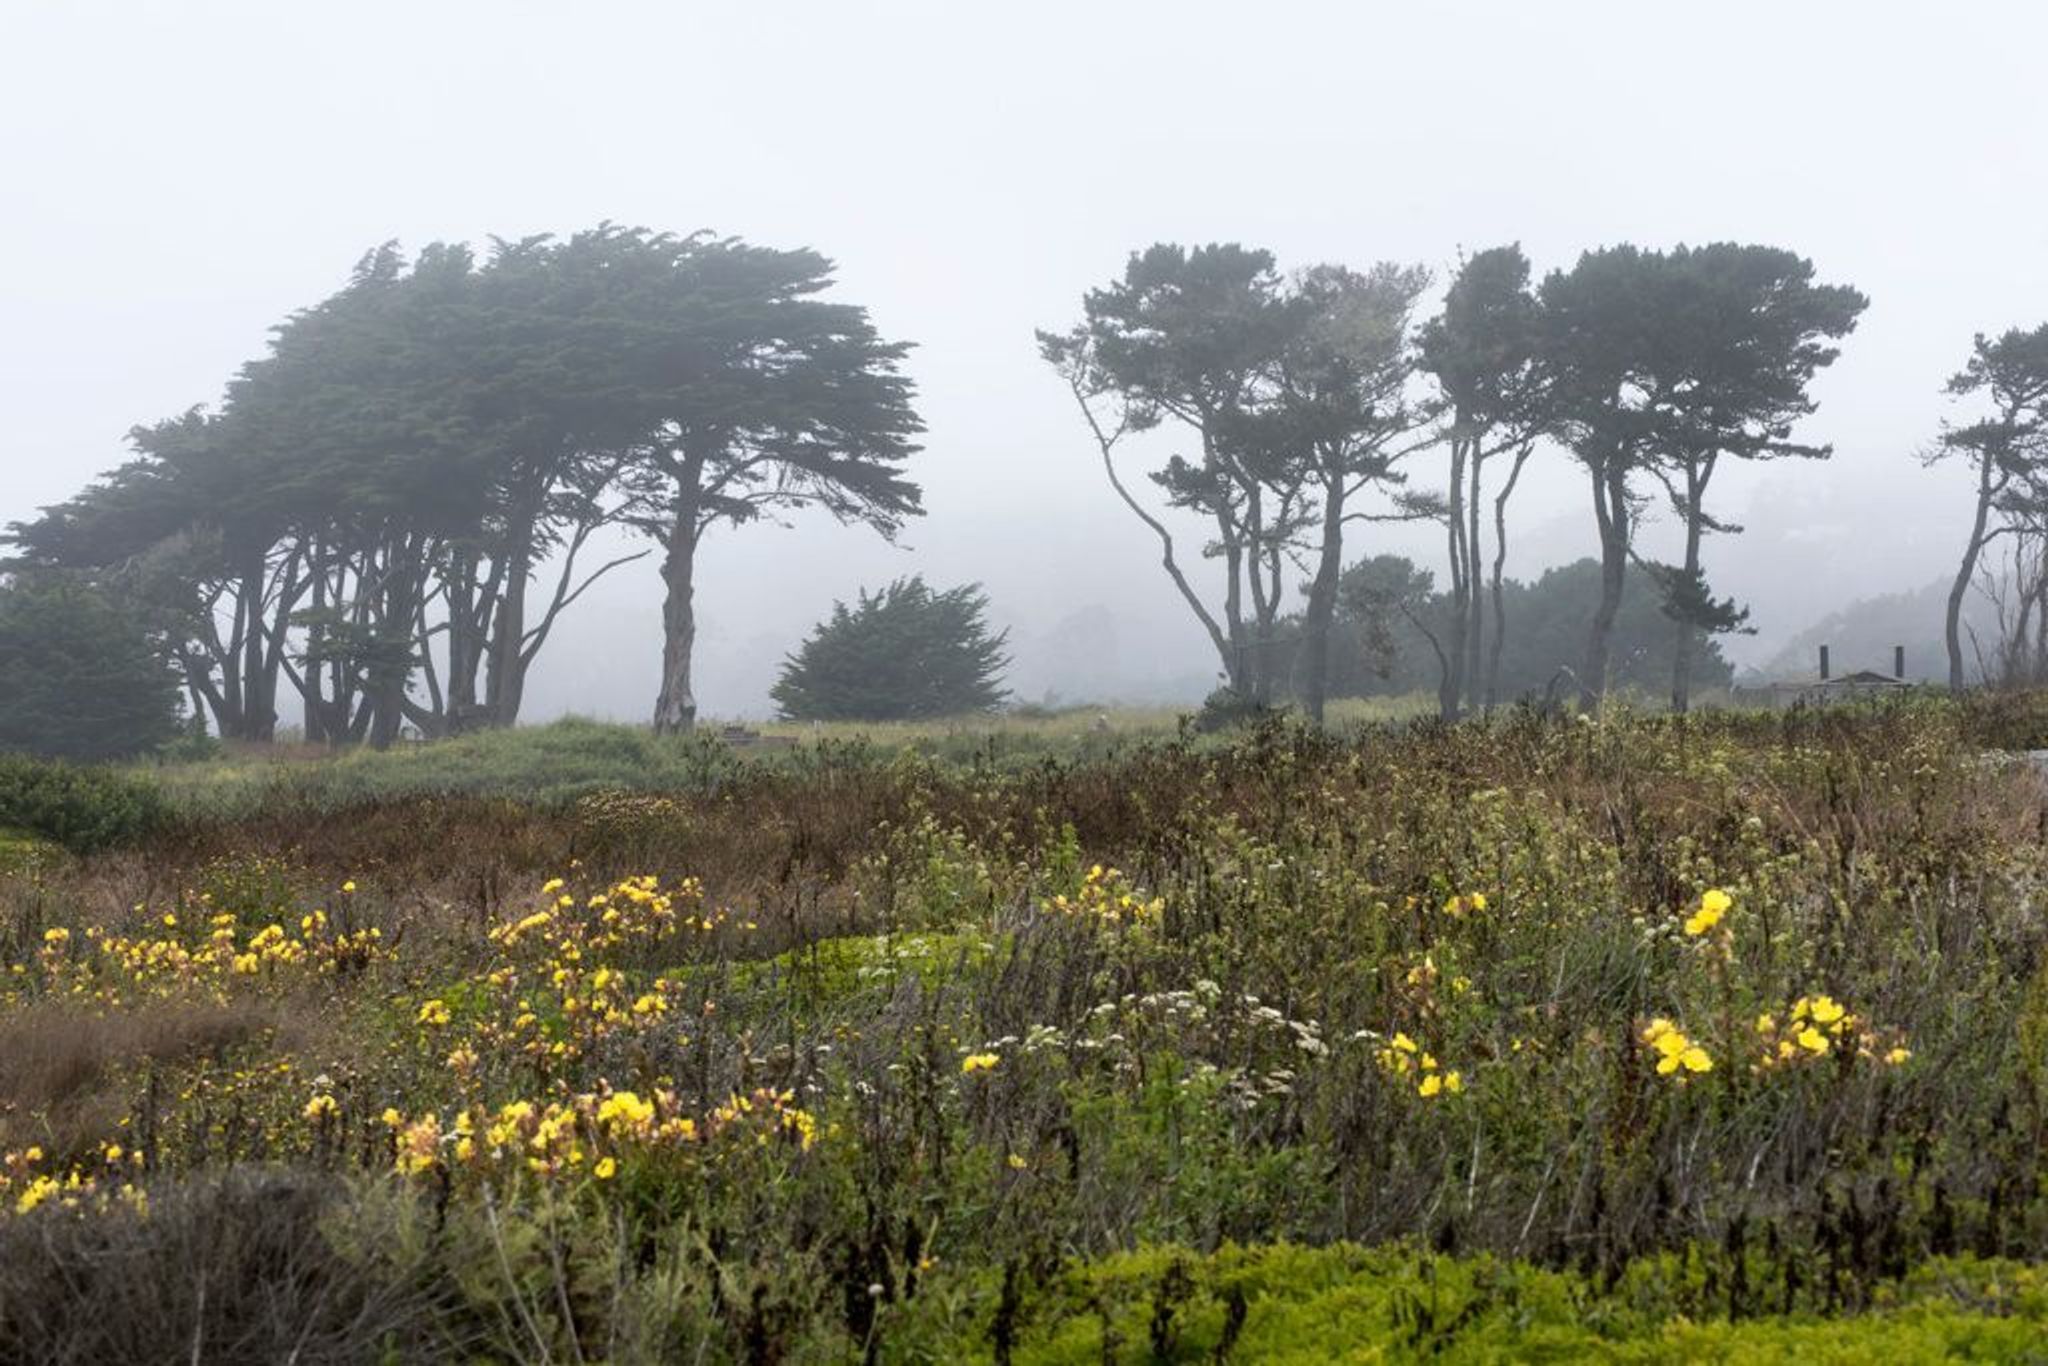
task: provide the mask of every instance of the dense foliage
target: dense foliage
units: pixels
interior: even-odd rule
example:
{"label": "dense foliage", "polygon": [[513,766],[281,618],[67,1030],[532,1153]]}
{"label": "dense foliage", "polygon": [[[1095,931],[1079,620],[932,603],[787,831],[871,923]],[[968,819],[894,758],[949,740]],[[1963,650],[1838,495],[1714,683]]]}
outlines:
{"label": "dense foliage", "polygon": [[985,619],[987,599],[976,584],[935,592],[916,576],[894,582],[871,596],[864,589],[853,606],[841,602],[786,661],[770,694],[785,718],[804,720],[894,720],[957,716],[992,710],[1007,695],[999,680],[1007,661],[1003,648],[1007,633],[992,632]]}
{"label": "dense foliage", "polygon": [[2048,1208],[2040,1194],[2048,998],[2043,787],[2031,769],[1980,753],[1981,736],[2034,737],[2041,709],[1914,706],[1759,717],[1540,719],[1325,736],[1272,724],[1234,744],[1156,743],[1083,764],[953,765],[842,747],[725,768],[688,791],[586,795],[566,811],[450,796],[309,809],[280,800],[229,821],[184,820],[137,861],[113,855],[1,876],[0,1355],[115,1357],[140,1334],[331,1359],[375,1342],[411,1359],[921,1359],[1100,1360],[1113,1334],[1123,1355],[1273,1345],[1332,1316],[1398,1352],[1479,1351],[1496,1331],[1585,1351],[1794,1344],[1803,1314],[1887,1314],[1818,1342],[2008,1343],[2042,1308],[2034,1264],[2048,1258]]}
{"label": "dense foliage", "polygon": [[0,754],[0,829],[26,832],[82,853],[136,840],[161,825],[167,810],[155,787],[145,780],[103,767],[82,766],[21,755]]}
{"label": "dense foliage", "polygon": [[388,745],[409,724],[432,736],[512,723],[519,715],[527,673],[562,614],[596,579],[647,552],[591,566],[583,553],[600,529],[621,524],[658,545],[664,589],[658,727],[684,730],[691,722],[695,552],[706,533],[807,504],[889,534],[920,511],[919,491],[903,472],[920,428],[899,363],[908,348],[881,340],[860,307],[824,300],[833,265],[818,253],[606,225],[568,237],[497,241],[485,260],[460,245],[432,244],[411,261],[389,244],[365,255],[342,290],[277,327],[267,354],[241,368],[218,411],[193,410],[132,432],[136,457],[73,498],[8,531],[23,563],[102,573],[172,641],[189,687],[228,738],[272,739],[284,694],[299,694],[308,739]]}
{"label": "dense foliage", "polygon": [[179,734],[178,680],[163,658],[157,641],[130,612],[90,585],[58,576],[18,576],[0,580],[0,753],[18,752],[85,760],[126,757],[161,746]]}
{"label": "dense foliage", "polygon": [[[1235,244],[1157,244],[1131,254],[1121,276],[1083,295],[1081,320],[1064,333],[1039,333],[1040,352],[1072,392],[1116,495],[1160,543],[1162,568],[1212,644],[1231,693],[1264,705],[1290,684],[1313,720],[1323,716],[1349,530],[1360,521],[1426,518],[1444,525],[1450,566],[1439,645],[1438,709],[1446,720],[1500,700],[1500,655],[1512,619],[1501,609],[1508,501],[1538,443],[1564,450],[1589,474],[1601,575],[1573,668],[1584,707],[1607,693],[1613,640],[1650,484],[1660,485],[1685,532],[1680,562],[1644,565],[1673,627],[1666,660],[1672,710],[1687,710],[1702,642],[1742,626],[1747,610],[1712,594],[1701,560],[1705,536],[1740,530],[1708,511],[1708,490],[1722,459],[1825,458],[1832,449],[1793,435],[1815,406],[1807,391],[1868,303],[1855,289],[1818,282],[1812,262],[1782,248],[1725,242],[1655,251],[1628,244],[1588,251],[1532,288],[1530,264],[1517,245],[1491,248],[1463,259],[1435,318],[1413,316],[1431,280],[1424,268],[1384,261],[1363,272],[1321,263],[1284,277],[1272,253]],[[1199,514],[1207,570],[1182,563],[1173,530],[1136,495],[1118,463],[1130,437],[1167,424],[1186,442],[1148,474],[1169,507]],[[1442,491],[1409,483],[1419,457],[1447,455]],[[1298,566],[1309,570],[1302,612],[1283,621],[1288,581]],[[1491,489],[1484,468],[1508,459],[1508,477]]]}
{"label": "dense foliage", "polygon": [[[1371,556],[1347,568],[1341,583],[1328,663],[1328,693],[1337,696],[1396,696],[1417,692],[1442,693],[1458,670],[1461,614],[1454,591],[1437,589],[1433,575],[1400,555]],[[1584,638],[1601,596],[1600,565],[1590,558],[1551,568],[1529,582],[1505,576],[1499,585],[1502,615],[1514,628],[1500,636],[1492,681],[1499,704],[1574,696]],[[1672,653],[1680,626],[1667,611],[1655,584],[1645,575],[1627,581],[1611,630],[1609,684],[1614,690],[1652,697],[1668,683]],[[1694,683],[1704,688],[1726,688],[1734,672],[1715,641],[1699,643],[1691,670]],[[1309,666],[1294,632],[1284,629],[1278,640],[1281,675],[1291,693],[1306,688],[1301,676]]]}

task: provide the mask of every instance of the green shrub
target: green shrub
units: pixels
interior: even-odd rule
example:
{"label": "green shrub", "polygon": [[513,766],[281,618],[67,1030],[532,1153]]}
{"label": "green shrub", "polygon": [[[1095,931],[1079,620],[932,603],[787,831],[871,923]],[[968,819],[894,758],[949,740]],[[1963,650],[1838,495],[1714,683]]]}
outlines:
{"label": "green shrub", "polygon": [[1224,1246],[1208,1256],[1184,1248],[1158,1247],[1070,1265],[1040,1285],[984,1272],[966,1293],[921,1295],[891,1325],[889,1347],[908,1359],[990,1360],[998,1334],[1015,1363],[1186,1362],[1466,1361],[1937,1360],[2028,1360],[2048,1322],[2040,1269],[1964,1258],[1931,1263],[1870,1313],[1836,1318],[1770,1313],[1730,1320],[1724,1308],[1703,1302],[1673,1258],[1646,1259],[1627,1268],[1614,1284],[1483,1257],[1444,1257],[1400,1249]]}
{"label": "green shrub", "polygon": [[10,827],[49,839],[79,854],[138,839],[162,822],[166,809],[155,788],[142,780],[112,771],[17,755],[0,755],[0,827]]}
{"label": "green shrub", "polygon": [[986,622],[987,599],[974,584],[934,593],[919,576],[897,581],[872,596],[863,590],[853,608],[842,602],[785,663],[771,694],[785,718],[805,720],[893,720],[940,717],[993,710],[1008,695],[999,680],[1008,661],[1003,651],[1006,633],[990,632]]}
{"label": "green shrub", "polygon": [[1228,686],[1215,688],[1207,697],[1194,717],[1193,724],[1197,732],[1207,734],[1230,730],[1262,722],[1278,714],[1278,709],[1259,702]]}
{"label": "green shrub", "polygon": [[36,575],[0,582],[0,752],[17,751],[88,761],[123,758],[153,750],[178,736],[179,686],[150,633],[129,610],[103,591],[70,578]]}

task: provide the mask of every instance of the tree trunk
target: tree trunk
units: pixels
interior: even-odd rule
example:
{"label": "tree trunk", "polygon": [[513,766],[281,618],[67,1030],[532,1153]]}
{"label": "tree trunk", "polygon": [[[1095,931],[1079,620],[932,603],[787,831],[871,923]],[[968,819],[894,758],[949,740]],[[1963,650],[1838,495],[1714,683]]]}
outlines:
{"label": "tree trunk", "polygon": [[324,686],[326,671],[323,649],[327,608],[328,567],[325,561],[324,546],[316,541],[309,550],[309,573],[313,618],[303,642],[303,659],[305,674],[300,686],[303,708],[302,730],[307,744],[326,743],[330,736]]}
{"label": "tree trunk", "polygon": [[1301,692],[1305,711],[1313,723],[1320,725],[1324,722],[1329,681],[1330,638],[1343,562],[1344,481],[1341,474],[1326,482],[1320,548],[1316,574],[1312,580],[1303,616],[1306,677]]}
{"label": "tree trunk", "polygon": [[1987,452],[1979,455],[1979,487],[1972,529],[1958,572],[1947,598],[1945,617],[1945,641],[1948,660],[1949,686],[1952,693],[1960,693],[1965,687],[1960,627],[1961,610],[1986,539],[1986,528],[1995,488],[1993,456]]}
{"label": "tree trunk", "polygon": [[1117,471],[1114,461],[1114,448],[1121,435],[1105,431],[1096,417],[1077,378],[1069,377],[1070,389],[1098,446],[1107,478],[1120,499],[1154,534],[1160,543],[1162,567],[1185,603],[1206,631],[1227,677],[1235,684],[1236,656],[1232,640],[1190,584],[1177,563],[1173,539],[1167,528],[1131,495]]}
{"label": "tree trunk", "polygon": [[662,679],[652,725],[657,734],[686,733],[695,726],[696,707],[691,678],[692,655],[696,625],[694,613],[694,555],[696,547],[695,511],[679,517],[667,541],[662,571],[664,585]]}
{"label": "tree trunk", "polygon": [[694,610],[694,558],[702,528],[699,516],[705,456],[686,452],[672,463],[677,485],[672,523],[664,543],[665,552],[661,571],[664,584],[662,677],[652,725],[657,734],[687,733],[694,727],[697,707],[692,687],[692,656],[696,626]]}
{"label": "tree trunk", "polygon": [[1245,550],[1241,530],[1233,519],[1219,509],[1216,515],[1225,568],[1226,583],[1224,620],[1227,627],[1230,649],[1225,668],[1227,684],[1241,699],[1255,697],[1256,679],[1243,609],[1243,583]]}
{"label": "tree trunk", "polygon": [[[1466,465],[1470,444],[1465,437],[1454,434],[1451,441],[1451,459],[1446,516],[1451,587],[1451,620],[1449,651],[1439,651],[1442,664],[1438,697],[1440,718],[1446,721],[1458,720],[1463,689],[1464,644],[1474,601],[1468,574],[1470,559],[1467,546],[1467,519],[1465,513]],[[1454,431],[1462,425],[1462,417],[1454,420]]]}
{"label": "tree trunk", "polygon": [[1476,439],[1469,459],[1470,487],[1466,503],[1466,545],[1467,565],[1464,577],[1468,602],[1466,634],[1462,643],[1464,658],[1461,667],[1465,693],[1465,711],[1478,711],[1481,701],[1481,663],[1483,650],[1484,620],[1480,597],[1483,562],[1481,528],[1484,450]]}
{"label": "tree trunk", "polygon": [[[1685,545],[1683,569],[1688,585],[1700,582],[1703,521],[1704,481],[1695,462],[1689,460],[1686,467],[1687,495],[1685,510]],[[1671,708],[1674,713],[1683,714],[1688,711],[1692,668],[1698,633],[1696,624],[1681,617],[1676,623],[1672,677]]]}
{"label": "tree trunk", "polygon": [[1508,478],[1494,503],[1496,539],[1490,579],[1490,593],[1493,611],[1494,627],[1489,644],[1484,700],[1484,707],[1489,714],[1496,704],[1505,630],[1504,566],[1507,546],[1505,509],[1532,449],[1526,444],[1518,450]]}
{"label": "tree trunk", "polygon": [[244,620],[237,630],[242,653],[238,674],[241,690],[239,738],[267,743],[275,737],[274,692],[265,689],[264,648],[264,619],[265,551],[258,550],[242,575],[240,605],[244,613]]}
{"label": "tree trunk", "polygon": [[490,635],[484,707],[487,725],[507,728],[515,724],[522,704],[526,668],[523,654],[527,597],[531,568],[530,531],[521,542],[515,543],[499,596],[494,627]]}
{"label": "tree trunk", "polygon": [[399,737],[406,715],[406,701],[414,667],[413,654],[414,630],[423,597],[426,553],[420,538],[402,533],[388,551],[382,582],[375,588],[373,650],[366,693],[372,709],[367,738],[372,749],[388,749]]}
{"label": "tree trunk", "polygon": [[[460,733],[477,712],[479,684],[486,647],[485,633],[489,607],[487,592],[479,585],[478,571],[481,555],[473,548],[459,547],[450,552],[443,591],[446,603],[447,637],[447,676],[442,726],[451,733]],[[424,620],[421,624],[420,650],[423,659],[431,662],[431,649]]]}
{"label": "tree trunk", "polygon": [[1593,473],[1594,499],[1602,553],[1602,589],[1600,601],[1591,624],[1580,685],[1580,708],[1589,712],[1597,709],[1606,691],[1611,632],[1622,600],[1629,544],[1629,511],[1626,496],[1626,482],[1621,459],[1615,454]]}

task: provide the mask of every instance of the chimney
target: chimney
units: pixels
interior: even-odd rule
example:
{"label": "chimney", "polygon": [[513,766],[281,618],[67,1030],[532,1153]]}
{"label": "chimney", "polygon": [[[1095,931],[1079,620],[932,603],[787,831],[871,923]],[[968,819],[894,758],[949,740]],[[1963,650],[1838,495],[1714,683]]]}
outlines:
{"label": "chimney", "polygon": [[1894,645],[1894,677],[1902,681],[1905,679],[1905,651],[1903,645]]}
{"label": "chimney", "polygon": [[1819,648],[1819,675],[1820,681],[1826,682],[1830,678],[1829,655],[1829,647],[1822,644]]}

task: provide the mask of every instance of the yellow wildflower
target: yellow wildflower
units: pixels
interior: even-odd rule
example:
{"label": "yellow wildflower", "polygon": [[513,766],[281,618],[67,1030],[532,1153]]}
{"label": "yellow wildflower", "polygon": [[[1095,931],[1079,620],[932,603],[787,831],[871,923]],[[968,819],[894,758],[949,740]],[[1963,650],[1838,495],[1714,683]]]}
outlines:
{"label": "yellow wildflower", "polygon": [[1700,907],[1683,923],[1684,932],[1689,936],[1697,937],[1705,934],[1715,928],[1732,905],[1732,899],[1724,892],[1718,889],[1711,889],[1702,896]]}

